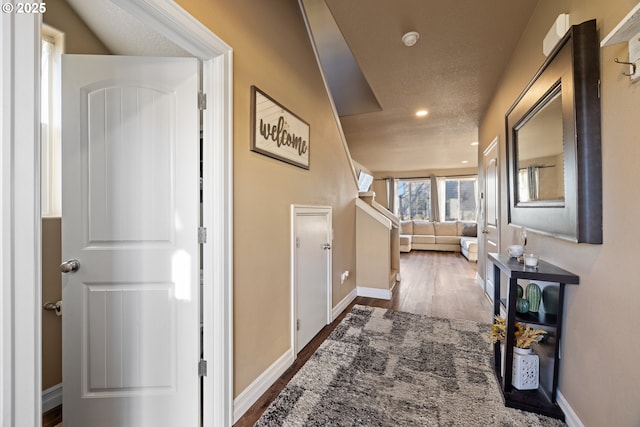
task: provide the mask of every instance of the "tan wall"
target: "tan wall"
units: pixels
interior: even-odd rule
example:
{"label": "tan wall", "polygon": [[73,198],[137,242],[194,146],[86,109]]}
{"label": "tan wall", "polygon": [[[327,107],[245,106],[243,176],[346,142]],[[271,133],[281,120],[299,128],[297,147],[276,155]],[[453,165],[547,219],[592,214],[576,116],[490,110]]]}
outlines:
{"label": "tan wall", "polygon": [[[66,34],[65,35],[65,53],[78,54],[109,54],[108,50],[64,0],[47,1],[47,11],[43,17],[43,22]],[[59,265],[61,261],[60,232],[60,218],[43,218],[42,225],[42,301],[50,301],[55,302],[61,299],[61,279]],[[43,390],[62,382],[62,348],[61,317],[57,317],[53,312],[43,312],[42,317],[42,386]]]}
{"label": "tan wall", "polygon": [[65,0],[52,0],[46,2],[47,9],[43,17],[43,21],[47,24],[65,33],[65,53],[76,54],[110,54],[109,50],[104,45],[84,22],[68,4]]}
{"label": "tan wall", "polygon": [[[628,56],[626,44],[600,49],[601,59],[604,245],[577,244],[529,233],[528,249],[580,276],[580,286],[568,286],[565,316],[565,328],[559,389],[585,426],[637,426],[640,419],[640,371],[637,360],[640,353],[640,343],[634,331],[640,330],[640,319],[636,314],[640,293],[635,269],[638,247],[637,214],[640,210],[637,184],[640,174],[637,164],[640,154],[638,113],[640,109],[640,84],[631,84],[629,79],[619,74],[626,69],[612,61],[616,57],[626,60]],[[500,139],[502,240],[502,249],[516,241],[516,229],[507,224],[507,193],[504,122],[504,114],[543,62],[542,40],[558,13],[569,13],[573,25],[596,17],[601,41],[636,4],[638,0],[560,0],[540,2],[525,31],[481,124],[479,160],[483,151],[497,135]],[[484,263],[477,263],[484,276]]]}
{"label": "tan wall", "polygon": [[[290,204],[329,205],[333,207],[333,304],[338,302],[355,288],[355,274],[350,275],[344,285],[340,285],[340,275],[344,270],[355,271],[355,200],[357,188],[351,167],[344,150],[297,2],[288,0],[257,1],[179,0],[180,4],[234,49],[234,355],[234,386],[236,396],[290,348]],[[310,124],[310,171],[304,170],[250,151],[250,85],[255,85]]]}
{"label": "tan wall", "polygon": [[361,208],[356,208],[356,230],[357,236],[356,240],[358,249],[356,257],[358,270],[357,285],[362,287],[386,290],[390,290],[391,252],[391,232],[387,227]]}
{"label": "tan wall", "polygon": [[374,179],[372,184],[371,189],[375,194],[375,201],[383,206],[388,209],[389,205],[387,184],[386,180],[382,179]]}
{"label": "tan wall", "polygon": [[[54,302],[61,300],[61,275],[59,266],[61,262],[61,218],[42,218],[42,299],[43,303],[47,301]],[[43,310],[42,317],[42,390],[46,389],[62,382],[62,348],[61,317],[57,316],[55,312]]]}

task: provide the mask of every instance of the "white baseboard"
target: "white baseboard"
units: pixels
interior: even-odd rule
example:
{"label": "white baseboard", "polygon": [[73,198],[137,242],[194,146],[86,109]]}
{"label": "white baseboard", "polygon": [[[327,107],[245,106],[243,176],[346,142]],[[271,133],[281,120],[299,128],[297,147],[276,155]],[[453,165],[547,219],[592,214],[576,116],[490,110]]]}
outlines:
{"label": "white baseboard", "polygon": [[476,281],[480,287],[484,290],[484,279],[478,274],[480,273],[476,273]]}
{"label": "white baseboard", "polygon": [[60,383],[42,391],[42,413],[46,412],[58,406],[62,405],[62,383]]}
{"label": "white baseboard", "polygon": [[241,393],[234,399],[233,412],[234,423],[261,397],[263,393],[271,387],[275,382],[293,363],[296,358],[292,349],[289,349],[280,357],[258,377]]}
{"label": "white baseboard", "polygon": [[585,427],[577,415],[564,396],[558,391],[556,400],[558,404],[563,411],[565,415],[565,420],[566,424],[570,427]]}
{"label": "white baseboard", "polygon": [[[236,423],[246,412],[279,377],[292,365],[295,360],[295,356],[293,351],[289,349],[268,368],[241,393],[234,399],[233,422]],[[336,319],[349,305],[358,295],[358,291],[355,287],[351,292],[340,301],[332,310],[332,321]]]}
{"label": "white baseboard", "polygon": [[357,296],[381,299],[390,300],[392,295],[392,291],[387,289],[383,289],[363,287],[357,286]]}
{"label": "white baseboard", "polygon": [[357,288],[354,288],[351,292],[340,301],[332,310],[332,317],[331,321],[334,321],[349,305],[357,296]]}

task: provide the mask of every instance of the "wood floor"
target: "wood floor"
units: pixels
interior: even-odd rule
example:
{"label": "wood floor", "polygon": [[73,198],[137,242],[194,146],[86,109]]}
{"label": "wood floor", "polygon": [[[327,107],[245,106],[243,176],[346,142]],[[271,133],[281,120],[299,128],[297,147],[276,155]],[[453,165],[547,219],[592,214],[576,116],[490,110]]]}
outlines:
{"label": "wood floor", "polygon": [[476,280],[476,271],[477,264],[467,261],[461,254],[449,252],[419,251],[401,254],[400,270],[401,274],[401,280],[396,286],[391,300],[381,300],[369,298],[359,298],[360,304],[368,305],[436,317],[471,320],[479,322],[492,323],[492,306]]}
{"label": "wood floor", "polygon": [[438,317],[473,320],[479,322],[491,323],[492,317],[492,305],[476,281],[476,264],[468,262],[461,254],[429,251],[414,251],[401,255],[401,280],[394,290],[391,301],[359,297],[331,324],[326,326],[299,354],[295,362],[276,382],[237,422],[233,427],[245,427],[252,426],[295,374],[304,364],[355,304],[366,305]]}
{"label": "wood floor", "polygon": [[50,410],[43,414],[43,418],[42,427],[57,427],[62,421],[62,406],[58,406]]}
{"label": "wood floor", "polygon": [[[234,427],[252,426],[295,374],[304,364],[355,304],[367,305],[438,317],[462,319],[491,323],[492,306],[476,281],[476,264],[468,262],[461,254],[455,253],[424,251],[414,251],[401,255],[401,280],[394,290],[391,301],[359,297],[330,325],[326,326],[299,354],[295,362],[236,423]],[[43,421],[43,426],[52,426],[60,421],[60,414],[52,410]]]}

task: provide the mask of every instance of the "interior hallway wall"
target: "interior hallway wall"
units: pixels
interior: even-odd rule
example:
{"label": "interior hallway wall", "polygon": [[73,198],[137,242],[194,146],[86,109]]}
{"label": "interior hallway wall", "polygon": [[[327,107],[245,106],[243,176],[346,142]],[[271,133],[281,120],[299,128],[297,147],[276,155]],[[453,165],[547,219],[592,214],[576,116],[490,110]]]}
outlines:
{"label": "interior hallway wall", "polygon": [[[234,163],[234,320],[234,393],[236,397],[272,364],[290,349],[291,334],[290,255],[290,204],[331,206],[333,210],[332,280],[334,306],[355,289],[355,203],[357,188],[351,165],[346,154],[297,1],[285,0],[255,1],[201,0],[178,0],[179,4],[233,48],[234,64]],[[253,84],[310,125],[310,170],[305,170],[250,151],[250,88]],[[346,269],[352,273],[344,284],[340,285],[340,276]]]}
{"label": "interior hallway wall", "polygon": [[[42,218],[42,299],[43,303],[47,301],[54,302],[61,300],[61,275],[59,266],[61,262],[61,218]],[[62,345],[61,318],[52,311],[42,311],[42,389],[45,390],[62,382]]]}
{"label": "interior hallway wall", "polygon": [[[636,227],[640,203],[637,187],[640,171],[637,165],[640,154],[638,113],[640,109],[640,83],[633,84],[620,73],[628,69],[613,62],[613,58],[628,59],[626,43],[600,49],[601,79],[604,245],[577,244],[529,232],[527,250],[580,276],[580,285],[567,287],[564,334],[559,389],[585,426],[637,426],[640,419],[640,371],[637,367],[640,344],[634,332],[640,329],[640,319],[636,314],[640,291],[636,274],[638,233]],[[559,13],[569,13],[572,25],[596,18],[599,32],[598,40],[602,40],[636,4],[638,0],[559,0],[539,2],[496,91],[495,95],[481,122],[479,160],[484,150],[497,135],[500,139],[502,241],[502,250],[517,240],[517,228],[507,225],[507,182],[505,146],[505,113],[544,61],[541,42]]]}

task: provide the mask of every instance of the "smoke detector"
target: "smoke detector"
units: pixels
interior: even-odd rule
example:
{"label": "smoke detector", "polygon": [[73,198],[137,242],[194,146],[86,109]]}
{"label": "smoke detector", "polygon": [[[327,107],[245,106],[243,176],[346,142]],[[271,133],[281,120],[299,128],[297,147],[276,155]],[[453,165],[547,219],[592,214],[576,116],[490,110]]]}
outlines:
{"label": "smoke detector", "polygon": [[408,32],[402,36],[402,40],[405,45],[405,46],[410,47],[416,44],[420,36],[419,32],[413,31],[409,31],[411,32]]}

